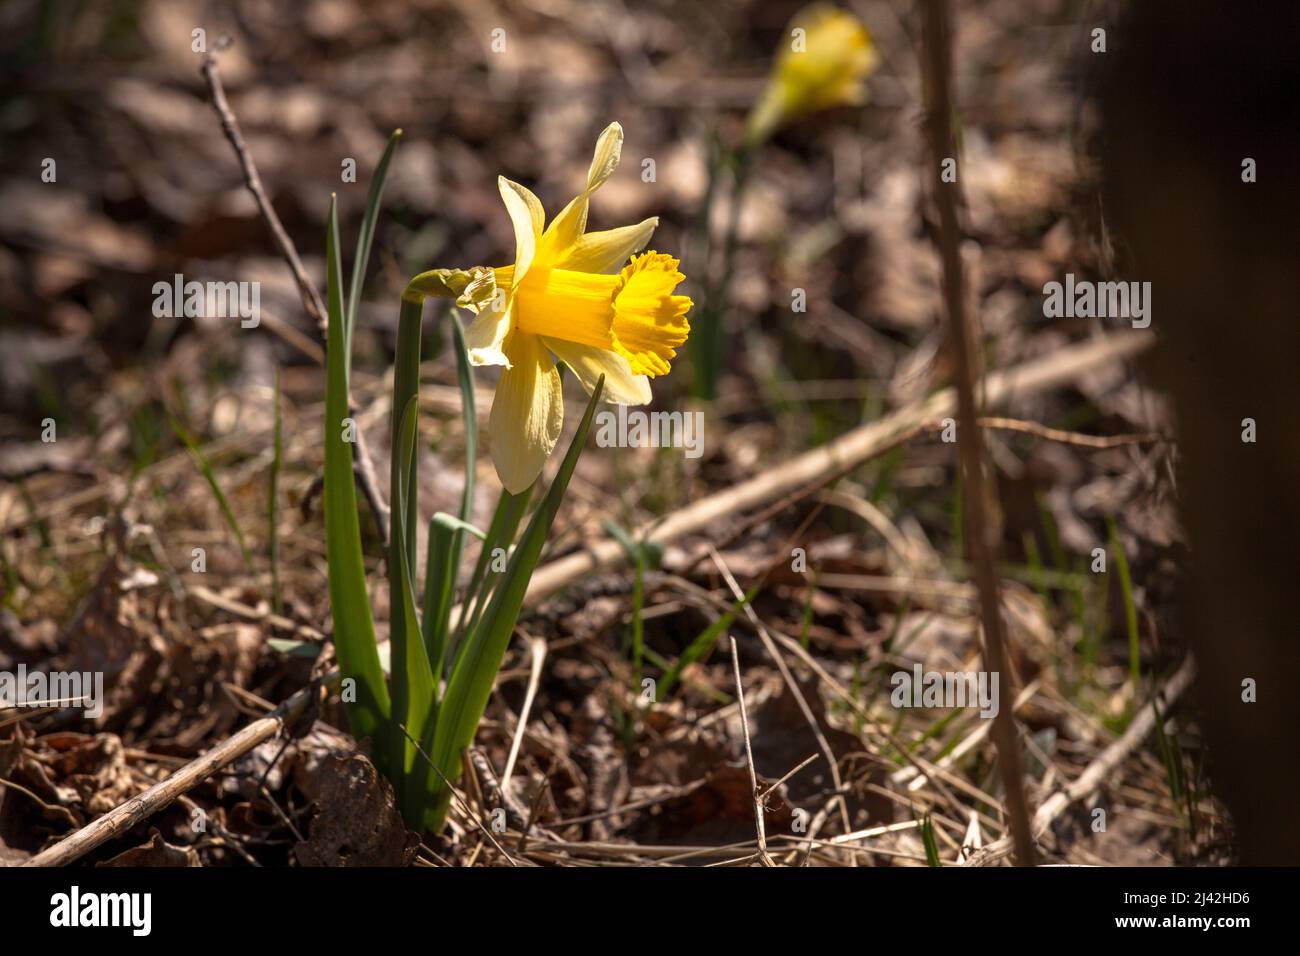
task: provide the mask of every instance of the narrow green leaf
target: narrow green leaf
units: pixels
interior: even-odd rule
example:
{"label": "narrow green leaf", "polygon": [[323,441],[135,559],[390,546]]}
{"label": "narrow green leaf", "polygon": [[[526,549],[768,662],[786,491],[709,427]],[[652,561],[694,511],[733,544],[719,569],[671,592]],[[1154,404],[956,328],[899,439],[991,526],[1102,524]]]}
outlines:
{"label": "narrow green leaf", "polygon": [[919,828],[924,847],[927,864],[931,867],[943,867],[930,815],[927,812],[920,822]]}
{"label": "narrow green leaf", "polygon": [[642,619],[644,592],[644,577],[647,561],[646,555],[647,549],[643,543],[635,541],[629,533],[613,521],[607,519],[602,522],[603,527],[615,540],[623,550],[634,571],[634,580],[631,616],[631,649],[633,680],[633,687],[639,690],[641,684],[644,653],[644,627]]}
{"label": "narrow green leaf", "polygon": [[489,597],[497,582],[497,574],[487,574],[493,551],[499,548],[508,552],[536,485],[517,495],[513,495],[503,488],[479,556],[463,599],[456,634],[457,645],[463,638],[464,634],[475,626]]}
{"label": "narrow green leaf", "polygon": [[442,677],[446,669],[446,648],[459,559],[454,553],[459,539],[467,532],[485,541],[487,536],[485,532],[471,524],[442,512],[435,514],[428,524],[427,556],[422,626],[422,631],[436,682]]}
{"label": "narrow green leaf", "polygon": [[273,424],[273,457],[270,469],[268,495],[268,532],[272,601],[273,611],[278,614],[282,609],[279,569],[280,547],[278,524],[279,512],[279,477],[282,466],[283,449],[282,432],[280,370],[277,365],[274,378]]}
{"label": "narrow green leaf", "polygon": [[[409,569],[415,567],[418,512],[418,457],[414,452],[415,437],[418,432],[418,387],[422,324],[422,302],[411,302],[403,299],[400,306],[394,369],[392,401],[390,486],[389,493],[392,531],[389,542],[387,566],[389,590],[390,638],[392,642],[393,713],[395,722],[404,722],[410,700],[404,684],[399,690],[399,681],[407,680],[404,654],[408,649],[398,643],[408,634],[418,634],[418,623],[407,615],[406,587],[401,572],[404,564]],[[391,742],[400,756],[400,767],[409,767],[414,749],[405,736],[395,729]],[[409,425],[411,431],[410,454],[403,430]],[[407,723],[408,731],[418,737],[421,729]],[[399,802],[406,805],[399,788]],[[409,421],[403,418],[409,408]],[[425,653],[421,637],[421,653]]]}
{"label": "narrow green leaf", "polygon": [[323,645],[313,642],[279,638],[269,638],[267,643],[273,650],[290,656],[314,659],[319,656]]}
{"label": "narrow green leaf", "polygon": [[437,512],[431,520],[453,532],[459,531],[468,533],[482,540],[486,540],[487,532],[468,522],[444,512]]}
{"label": "narrow green leaf", "polygon": [[[394,497],[393,526],[396,566],[390,569],[390,579],[395,585],[395,597],[401,604],[401,614],[394,605],[390,637],[393,659],[393,715],[415,740],[425,743],[429,740],[431,719],[434,715],[435,685],[429,659],[419,627],[414,585],[405,537],[408,524],[404,510],[414,498],[413,490],[408,488]],[[398,729],[402,740],[404,781],[399,799],[403,815],[409,825],[418,826],[427,808],[430,770],[419,755],[416,744]],[[398,474],[411,474],[407,464],[414,454],[418,398],[412,395],[401,413],[398,440],[394,447],[395,468]]]}
{"label": "narrow green leaf", "polygon": [[[328,308],[326,409],[324,427],[325,459],[324,505],[329,588],[334,642],[344,682],[351,680],[355,698],[348,707],[354,737],[372,737],[377,764],[386,769],[393,751],[389,723],[391,703],[378,656],[367,588],[359,522],[351,444],[344,440],[344,420],[349,417],[348,392],[350,357],[345,333],[336,199],[332,198],[327,236],[327,304]],[[344,696],[348,699],[349,686],[344,684]]]}
{"label": "narrow green leaf", "polygon": [[427,556],[423,607],[422,634],[431,668],[435,676],[435,688],[446,672],[445,650],[447,630],[444,625],[449,615],[457,566],[451,561],[454,530],[444,519],[451,517],[440,513],[428,523],[427,538]]}
{"label": "narrow green leaf", "polygon": [[349,353],[351,349],[351,338],[362,294],[378,214],[389,165],[402,134],[402,129],[397,129],[392,134],[371,181],[357,245],[345,316]]}
{"label": "narrow green leaf", "polygon": [[[468,529],[472,514],[476,474],[477,444],[477,416],[474,381],[463,330],[454,309],[449,311],[449,322],[452,328],[462,403],[462,417],[465,435],[465,475],[460,512],[460,520]],[[452,570],[448,576],[453,590],[463,554],[465,540],[462,528],[453,535],[448,559]],[[437,618],[439,644],[444,644],[450,625],[451,596],[449,592]],[[480,533],[480,539],[486,541],[486,537]]]}
{"label": "narrow green leaf", "polygon": [[[423,633],[435,674],[441,677],[445,670],[445,661],[456,582],[464,550],[465,534],[470,533],[486,542],[487,534],[471,524],[477,452],[477,420],[473,375],[461,326],[453,308],[448,313],[456,352],[466,446],[465,476],[459,519],[439,512],[430,523],[424,599]],[[464,621],[465,612],[463,607],[460,620]],[[490,550],[485,548],[484,555],[490,555]]]}
{"label": "narrow green leaf", "polygon": [[1129,708],[1130,715],[1136,709],[1139,692],[1140,674],[1140,644],[1136,606],[1134,598],[1130,570],[1118,529],[1112,517],[1106,516],[1123,598],[1129,650],[1131,693]]}
{"label": "narrow green leaf", "polygon": [[[391,437],[394,450],[399,447],[401,424],[400,417],[412,398],[418,397],[423,305],[403,299],[400,306],[397,342],[394,363],[393,407]],[[396,509],[398,495],[409,495],[409,500],[401,502],[406,519],[405,537],[409,565],[415,566],[416,529],[418,520],[418,456],[412,454],[403,467],[399,468],[399,456],[393,453],[390,477],[390,499]],[[396,561],[390,541],[390,583]],[[418,404],[413,413],[413,418],[418,425]]]}
{"label": "narrow green leaf", "polygon": [[752,587],[743,597],[732,604],[730,609],[707,627],[693,640],[658,682],[658,700],[664,701],[671,690],[680,679],[682,673],[687,666],[704,658],[711,652],[721,634],[729,627],[738,613],[753,600],[761,588],[761,582]]}
{"label": "narrow green leaf", "polygon": [[210,462],[203,453],[197,441],[173,415],[168,417],[172,429],[187,450],[209,487],[227,524],[235,538],[246,566],[251,564],[250,555],[241,529],[227,498],[218,481]]}

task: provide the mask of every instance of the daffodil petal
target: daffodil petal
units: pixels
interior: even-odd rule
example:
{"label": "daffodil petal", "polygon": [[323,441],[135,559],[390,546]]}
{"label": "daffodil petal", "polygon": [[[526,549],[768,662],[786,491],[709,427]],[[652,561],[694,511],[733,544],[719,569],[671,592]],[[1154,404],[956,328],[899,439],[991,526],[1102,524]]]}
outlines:
{"label": "daffodil petal", "polygon": [[499,379],[489,420],[492,459],[502,484],[512,494],[523,493],[536,480],[559,438],[563,423],[563,406],[560,376],[550,355],[539,337],[516,332],[505,346],[512,364]]}
{"label": "daffodil petal", "polygon": [[601,134],[597,141],[588,177],[587,192],[592,192],[610,177],[619,164],[624,136],[623,129],[619,123],[613,121]]}
{"label": "daffodil petal", "polygon": [[569,202],[546,229],[539,243],[540,258],[549,263],[559,262],[567,257],[585,231],[589,207],[588,194],[584,192]]}
{"label": "daffodil petal", "polygon": [[531,190],[519,183],[507,179],[510,186],[524,201],[528,208],[534,237],[540,237],[545,223],[545,213],[543,205],[539,198]]}
{"label": "daffodil petal", "polygon": [[481,310],[465,331],[465,342],[470,364],[477,366],[497,365],[510,368],[512,363],[503,349],[503,344],[510,329],[514,302],[510,301],[504,308],[498,310],[494,304],[489,304]]}
{"label": "daffodil petal", "polygon": [[593,391],[601,375],[606,376],[602,396],[604,401],[623,405],[644,405],[651,401],[652,396],[648,376],[634,375],[628,362],[622,355],[592,346],[545,337],[543,343],[570,368],[589,394]]}
{"label": "daffodil petal", "polygon": [[540,221],[538,217],[543,215],[540,202],[527,188],[504,177],[499,177],[499,190],[513,225],[516,239],[516,253],[512,284],[516,285],[523,279],[535,256]]}
{"label": "daffodil petal", "polygon": [[603,231],[585,233],[579,236],[563,259],[557,263],[558,267],[580,272],[609,273],[618,271],[631,256],[645,247],[658,224],[658,217],[651,217],[636,224]]}
{"label": "daffodil petal", "polygon": [[555,218],[542,236],[539,246],[539,256],[548,262],[557,262],[565,258],[585,232],[591,193],[610,178],[620,162],[623,139],[622,126],[615,121],[607,127],[598,138],[589,170],[586,189],[567,204]]}

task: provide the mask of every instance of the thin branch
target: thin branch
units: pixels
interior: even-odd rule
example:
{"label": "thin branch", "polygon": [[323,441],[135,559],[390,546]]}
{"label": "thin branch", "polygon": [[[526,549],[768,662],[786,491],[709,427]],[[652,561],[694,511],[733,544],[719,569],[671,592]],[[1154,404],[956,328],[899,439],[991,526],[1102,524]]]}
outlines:
{"label": "thin branch", "polygon": [[317,289],[308,276],[295,246],[285,230],[266,194],[257,169],[245,142],[236,118],[228,105],[215,56],[210,53],[205,56],[201,72],[208,86],[214,108],[218,115],[224,132],[236,153],[245,182],[282,255],[292,272],[305,308],[316,323],[323,339],[327,337],[327,311]]}
{"label": "thin branch", "polygon": [[945,161],[956,156],[953,132],[955,109],[951,88],[951,23],[946,0],[927,0],[923,5],[923,55],[926,84],[926,127],[929,143],[933,197],[939,213],[939,243],[943,269],[943,296],[956,373],[958,416],[961,430],[959,452],[971,563],[980,599],[983,628],[984,670],[1002,675],[999,687],[999,707],[994,719],[993,737],[1018,864],[1033,866],[1035,857],[1013,709],[997,569],[997,546],[1001,530],[977,409],[977,339],[966,311],[966,287],[961,258],[957,209],[961,191],[959,181],[945,183],[940,172]]}
{"label": "thin branch", "polygon": [[[318,290],[308,275],[297,250],[267,196],[255,164],[244,140],[238,122],[227,101],[215,56],[209,52],[204,58],[201,73],[208,87],[212,103],[227,138],[235,152],[247,187],[253,198],[296,282],[304,308],[315,323],[323,342],[328,340],[328,320],[326,308]],[[373,511],[383,544],[386,549],[389,539],[389,509],[380,490],[371,455],[363,433],[358,429],[356,437],[356,473],[363,492]],[[323,361],[323,352],[318,356]]]}
{"label": "thin branch", "polygon": [[985,416],[978,419],[980,426],[988,429],[1018,431],[1060,443],[1103,450],[1132,445],[1171,442],[1172,438],[1153,432],[1106,436],[1095,436],[1052,428],[1036,422],[1010,418]]}
{"label": "thin branch", "polygon": [[816,760],[821,755],[817,754],[812,754],[785,774],[761,793],[759,799],[764,801],[779,787],[794,776],[801,770]]}
{"label": "thin branch", "polygon": [[[22,866],[63,866],[75,860],[111,839],[121,836],[192,788],[296,722],[308,709],[314,694],[321,692],[321,685],[314,682],[290,697],[271,714],[253,722],[225,741],[189,763],[164,780],[24,862]],[[326,681],[340,677],[336,671]]]}

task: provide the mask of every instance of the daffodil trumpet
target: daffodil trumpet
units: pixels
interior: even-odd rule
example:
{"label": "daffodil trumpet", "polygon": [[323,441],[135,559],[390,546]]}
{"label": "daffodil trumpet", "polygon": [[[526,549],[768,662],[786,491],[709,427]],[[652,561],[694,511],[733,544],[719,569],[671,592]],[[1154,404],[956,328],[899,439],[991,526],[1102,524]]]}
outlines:
{"label": "daffodil trumpet", "polygon": [[418,322],[419,306],[427,296],[447,297],[476,316],[464,334],[471,365],[501,367],[489,421],[490,452],[502,485],[514,495],[531,487],[557,443],[563,423],[561,382],[555,359],[565,363],[589,394],[603,374],[605,401],[630,405],[646,405],[651,399],[649,379],[667,374],[691,330],[686,315],[693,302],[675,291],[684,280],[676,257],[644,249],[658,224],[657,217],[603,231],[586,231],[590,197],[617,169],[623,140],[622,127],[613,122],[599,136],[584,188],[548,225],[541,201],[526,187],[501,176],[497,184],[515,232],[515,262],[504,266],[430,270],[413,278],[403,294],[403,321]]}

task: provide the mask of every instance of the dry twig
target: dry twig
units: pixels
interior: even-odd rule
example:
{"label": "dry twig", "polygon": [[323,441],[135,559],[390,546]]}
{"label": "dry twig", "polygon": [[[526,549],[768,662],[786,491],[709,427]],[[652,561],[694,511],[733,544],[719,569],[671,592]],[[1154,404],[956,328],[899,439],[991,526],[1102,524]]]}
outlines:
{"label": "dry twig", "polygon": [[934,200],[940,219],[938,239],[943,267],[943,296],[956,372],[962,484],[972,568],[980,598],[985,670],[1002,675],[993,736],[1018,863],[1028,866],[1034,864],[1034,851],[1014,720],[997,570],[997,545],[1000,533],[991,474],[986,459],[976,401],[977,364],[977,338],[967,312],[957,209],[962,189],[957,179],[945,184],[940,173],[944,162],[956,155],[953,132],[955,106],[951,92],[951,23],[946,0],[926,0],[923,6],[923,55],[926,84],[926,117]]}
{"label": "dry twig", "polygon": [[[225,134],[237,156],[246,185],[295,279],[304,308],[316,324],[323,342],[328,340],[327,311],[317,289],[308,276],[293,241],[288,235],[266,194],[255,164],[244,140],[237,120],[227,102],[215,55],[210,53],[205,56],[201,71]],[[389,535],[389,511],[379,487],[372,459],[363,433],[358,429],[356,435],[356,471],[359,484],[373,511],[383,544],[387,547]],[[318,353],[322,363],[325,355]]]}

